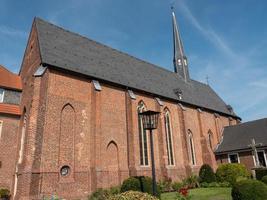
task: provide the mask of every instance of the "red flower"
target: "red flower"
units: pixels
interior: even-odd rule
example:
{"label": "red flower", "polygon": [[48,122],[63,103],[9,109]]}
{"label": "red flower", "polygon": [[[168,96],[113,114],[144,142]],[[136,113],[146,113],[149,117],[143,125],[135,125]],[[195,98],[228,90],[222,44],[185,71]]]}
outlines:
{"label": "red flower", "polygon": [[187,197],[188,193],[188,189],[184,187],[184,188],[179,189],[179,193],[185,197]]}

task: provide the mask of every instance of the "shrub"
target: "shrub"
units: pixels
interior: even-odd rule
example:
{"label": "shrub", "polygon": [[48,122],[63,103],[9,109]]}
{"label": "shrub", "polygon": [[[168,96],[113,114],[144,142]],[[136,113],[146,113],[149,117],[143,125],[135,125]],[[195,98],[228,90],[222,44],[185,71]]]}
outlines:
{"label": "shrub", "polygon": [[10,191],[7,189],[0,189],[0,198],[4,198],[8,199],[10,196]]}
{"label": "shrub", "polygon": [[199,187],[198,177],[196,175],[192,175],[187,178],[183,180],[183,184],[189,188],[191,189],[194,188]]}
{"label": "shrub", "polygon": [[215,174],[213,170],[210,166],[211,165],[206,164],[203,164],[200,169],[199,174],[199,182],[202,183],[200,182],[205,182],[209,183],[217,181],[216,180],[216,178]]}
{"label": "shrub", "polygon": [[127,191],[129,192],[122,193],[117,195],[111,196],[107,199],[110,200],[139,200],[137,199],[146,200],[158,200],[158,198],[157,198],[145,193],[134,191]]}
{"label": "shrub", "polygon": [[[152,187],[152,178],[148,177],[141,177],[141,191],[149,194],[153,194]],[[159,186],[157,183],[157,192],[156,196],[160,197],[161,191]]]}
{"label": "shrub", "polygon": [[232,189],[232,196],[233,200],[266,200],[267,198],[267,186],[263,183],[259,181],[250,179],[246,180],[243,180],[235,183]]}
{"label": "shrub", "polygon": [[121,188],[121,192],[132,191],[141,191],[141,186],[140,182],[137,178],[133,177],[129,177],[128,179],[124,180],[122,185]]}
{"label": "shrub", "polygon": [[172,188],[174,191],[178,191],[185,185],[181,182],[175,182],[173,183],[172,184]]}
{"label": "shrub", "polygon": [[219,165],[219,166],[216,172],[217,180],[220,182],[229,182],[232,186],[236,181],[237,177],[249,177],[250,175],[249,173],[243,164],[238,164],[236,163],[232,164],[233,163],[227,163],[229,164],[225,164]]}
{"label": "shrub", "polygon": [[263,176],[261,180],[263,183],[267,184],[267,175]]}
{"label": "shrub", "polygon": [[204,182],[199,185],[204,188],[215,187],[230,187],[230,184],[227,182],[216,182],[208,183]]}
{"label": "shrub", "polygon": [[172,179],[167,177],[166,176],[163,180],[159,181],[158,185],[160,189],[161,192],[169,192],[173,190],[172,185]]}
{"label": "shrub", "polygon": [[222,187],[231,187],[231,184],[229,182],[223,181],[225,182],[218,182],[221,188]]}
{"label": "shrub", "polygon": [[263,176],[266,176],[267,174],[267,168],[258,168],[256,169],[255,170],[256,178],[257,180],[261,180]]}
{"label": "shrub", "polygon": [[88,199],[91,200],[107,200],[107,199],[110,195],[108,191],[109,190],[104,189],[100,189],[102,188],[98,189],[94,192],[92,193]]}

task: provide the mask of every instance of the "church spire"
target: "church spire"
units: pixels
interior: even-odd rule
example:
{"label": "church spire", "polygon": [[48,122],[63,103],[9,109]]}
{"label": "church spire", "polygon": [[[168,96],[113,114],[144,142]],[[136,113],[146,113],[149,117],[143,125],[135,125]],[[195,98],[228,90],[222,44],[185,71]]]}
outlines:
{"label": "church spire", "polygon": [[178,26],[176,20],[175,14],[172,6],[172,18],[173,32],[174,58],[173,56],[174,69],[175,73],[179,74],[185,81],[186,82],[190,80],[189,74],[188,67],[187,57],[185,55],[182,42],[179,31]]}

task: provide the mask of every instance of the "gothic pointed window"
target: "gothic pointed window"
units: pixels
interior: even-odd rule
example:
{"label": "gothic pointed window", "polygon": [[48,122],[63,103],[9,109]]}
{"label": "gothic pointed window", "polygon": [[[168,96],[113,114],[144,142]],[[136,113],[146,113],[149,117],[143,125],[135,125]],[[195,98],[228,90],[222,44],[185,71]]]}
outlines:
{"label": "gothic pointed window", "polygon": [[24,147],[25,139],[26,126],[27,120],[26,113],[24,112],[23,122],[21,132],[20,148],[19,152],[19,156],[18,163],[21,164],[23,160]]}
{"label": "gothic pointed window", "polygon": [[188,144],[190,152],[189,151],[190,155],[191,163],[192,165],[196,165],[195,149],[194,146],[193,134],[192,133],[189,129],[188,132]]}
{"label": "gothic pointed window", "polygon": [[212,148],[213,150],[212,139],[212,133],[210,130],[208,133],[208,144],[211,150]]}
{"label": "gothic pointed window", "polygon": [[166,140],[167,147],[168,161],[168,165],[174,165],[173,147],[172,136],[171,124],[170,119],[170,115],[169,111],[165,111],[164,120],[165,124]]}
{"label": "gothic pointed window", "polygon": [[139,140],[140,158],[140,165],[143,166],[148,166],[148,140],[146,130],[144,129],[142,119],[139,113],[141,113],[146,110],[145,106],[143,102],[140,102],[138,106],[138,122],[139,136]]}

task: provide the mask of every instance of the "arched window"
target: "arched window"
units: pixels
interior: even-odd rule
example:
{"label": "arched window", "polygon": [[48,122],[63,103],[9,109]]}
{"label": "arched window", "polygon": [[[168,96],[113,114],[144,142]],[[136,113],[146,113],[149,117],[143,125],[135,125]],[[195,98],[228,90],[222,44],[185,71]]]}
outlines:
{"label": "arched window", "polygon": [[21,132],[20,148],[19,152],[19,156],[18,163],[20,164],[22,163],[24,150],[25,136],[26,129],[27,119],[26,112],[24,112],[23,121]]}
{"label": "arched window", "polygon": [[139,134],[139,138],[140,156],[140,165],[147,166],[148,164],[148,140],[146,131],[143,127],[143,124],[141,116],[139,114],[146,110],[145,106],[143,102],[140,102],[138,106],[138,122]]}
{"label": "arched window", "polygon": [[191,131],[189,129],[188,131],[188,141],[189,145],[188,143],[190,150],[190,156],[192,165],[195,165],[196,163],[195,153],[194,144],[193,135]]}
{"label": "arched window", "polygon": [[213,140],[212,142],[213,138],[213,135],[211,131],[209,131],[208,134],[208,143],[210,148],[213,149],[213,144],[212,146]]}
{"label": "arched window", "polygon": [[167,147],[168,161],[168,165],[174,165],[173,149],[172,138],[172,133],[170,120],[170,116],[169,111],[165,111],[164,120],[165,124],[166,140]]}

